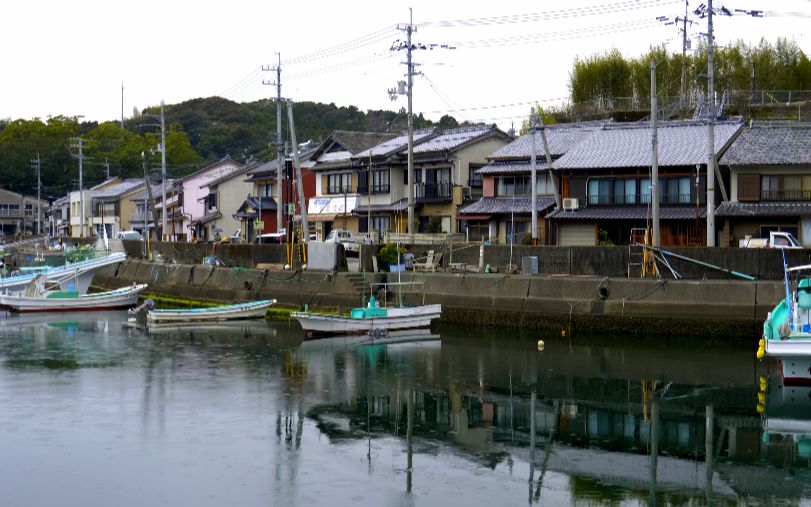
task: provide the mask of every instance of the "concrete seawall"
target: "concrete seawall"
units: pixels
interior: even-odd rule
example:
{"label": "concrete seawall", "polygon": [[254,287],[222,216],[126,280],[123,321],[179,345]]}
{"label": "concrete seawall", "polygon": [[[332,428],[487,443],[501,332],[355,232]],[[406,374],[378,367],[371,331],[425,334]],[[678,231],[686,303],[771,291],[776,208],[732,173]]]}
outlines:
{"label": "concrete seawall", "polygon": [[[705,280],[654,280],[585,276],[534,276],[458,273],[402,274],[402,296],[406,304],[439,303],[443,305],[442,323],[463,326],[493,325],[560,333],[615,333],[639,336],[710,336],[755,343],[765,316],[784,295],[783,283],[771,281]],[[313,308],[349,308],[359,305],[371,282],[397,281],[396,274],[371,274],[238,269],[200,265],[160,265],[138,260],[130,261],[99,271],[93,283],[107,289],[138,282],[149,284],[148,293],[164,296],[226,303],[264,298],[276,298],[280,305],[296,307],[307,305]],[[395,298],[397,291],[391,288],[387,297]]]}

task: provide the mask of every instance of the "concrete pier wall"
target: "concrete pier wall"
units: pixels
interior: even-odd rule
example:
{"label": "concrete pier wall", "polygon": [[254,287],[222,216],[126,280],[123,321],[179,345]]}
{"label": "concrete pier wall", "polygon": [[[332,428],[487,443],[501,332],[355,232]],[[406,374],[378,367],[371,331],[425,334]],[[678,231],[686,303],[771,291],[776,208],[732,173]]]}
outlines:
{"label": "concrete pier wall", "polygon": [[[443,273],[401,274],[401,280],[408,284],[399,287],[406,304],[439,303],[443,305],[442,322],[462,326],[494,325],[555,332],[603,332],[639,335],[682,336],[721,336],[756,343],[764,317],[784,295],[783,283],[775,281],[711,280],[650,280],[608,277]],[[396,274],[371,274],[238,269],[200,265],[160,265],[138,260],[132,260],[98,272],[93,283],[107,289],[137,282],[149,284],[148,294],[225,303],[274,297],[282,305],[293,307],[334,308],[347,309],[359,305],[363,296],[369,294],[369,282],[398,280]],[[398,290],[390,289],[387,299],[395,299]]]}

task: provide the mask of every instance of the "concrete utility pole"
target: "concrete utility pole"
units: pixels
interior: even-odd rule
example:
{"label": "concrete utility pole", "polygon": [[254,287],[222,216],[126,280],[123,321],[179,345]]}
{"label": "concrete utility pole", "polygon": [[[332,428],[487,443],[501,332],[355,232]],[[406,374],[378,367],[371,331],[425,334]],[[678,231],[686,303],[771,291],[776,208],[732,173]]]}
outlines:
{"label": "concrete utility pole", "polygon": [[[148,223],[150,213],[152,216],[153,221],[156,216],[156,210],[151,187],[147,174],[147,167],[145,154],[143,151],[141,155],[142,161],[142,165],[145,188],[147,195],[147,199],[144,206],[144,238],[149,234]],[[156,239],[154,235],[152,239]]]}
{"label": "concrete utility pole", "polygon": [[166,188],[166,182],[167,178],[166,173],[166,137],[165,128],[164,105],[164,101],[161,99],[161,115],[160,119],[161,123],[161,150],[162,176],[162,214],[161,237],[162,240],[168,239],[167,234],[167,217]]}
{"label": "concrete utility pole", "polygon": [[36,233],[37,237],[41,231],[41,200],[41,167],[40,156],[41,155],[37,154],[37,158],[32,160],[32,165],[35,170],[36,175],[37,179],[37,210]]}
{"label": "concrete utility pole", "polygon": [[[283,220],[282,214],[283,204],[283,186],[282,182],[284,177],[283,165],[284,165],[282,132],[281,91],[281,66],[280,53],[276,53],[278,58],[276,67],[263,67],[264,71],[276,70],[276,82],[270,82],[263,81],[263,84],[276,86],[277,95],[276,102],[277,124],[276,140],[277,166],[277,232],[281,231]],[[259,220],[262,221],[261,210],[261,206],[260,211]],[[262,196],[260,195],[260,206]],[[260,230],[258,234],[263,233]]]}
{"label": "concrete utility pole", "polygon": [[562,208],[562,199],[554,173],[551,154],[546,133],[546,127],[543,121],[543,117],[542,114],[537,117],[537,120],[540,124],[542,140],[544,148],[547,165],[548,177],[554,191],[557,210]]}
{"label": "concrete utility pole", "polygon": [[531,137],[531,215],[531,234],[533,246],[537,245],[538,241],[537,207],[537,202],[536,161],[535,119],[535,108],[533,107],[530,114],[530,128],[529,132]]}
{"label": "concrete utility pole", "polygon": [[120,126],[123,130],[124,126],[124,84],[122,80],[121,87],[121,115]]}
{"label": "concrete utility pole", "polygon": [[656,64],[653,60],[650,65],[651,79],[651,94],[650,98],[651,104],[651,192],[652,229],[652,239],[654,247],[659,247],[661,243],[659,212],[659,193],[658,148],[658,106],[656,84]]}
{"label": "concrete utility pole", "polygon": [[715,228],[715,169],[714,126],[716,113],[714,91],[714,72],[713,55],[714,51],[713,22],[713,13],[712,0],[708,0],[707,14],[708,18],[708,115],[707,133],[708,135],[707,154],[707,247],[716,247]]}
{"label": "concrete utility pole", "polygon": [[84,206],[83,181],[83,161],[84,157],[83,152],[83,147],[84,139],[80,137],[76,137],[72,139],[73,143],[71,147],[78,148],[79,174],[80,209],[79,213],[80,217],[79,237],[84,238],[84,213],[85,215]]}
{"label": "concrete utility pole", "polygon": [[293,159],[299,204],[302,228],[302,242],[306,244],[309,240],[309,227],[307,215],[307,204],[304,199],[304,194],[300,162],[296,140],[293,114],[292,107],[292,103],[288,101],[287,108],[290,130],[293,153]]}

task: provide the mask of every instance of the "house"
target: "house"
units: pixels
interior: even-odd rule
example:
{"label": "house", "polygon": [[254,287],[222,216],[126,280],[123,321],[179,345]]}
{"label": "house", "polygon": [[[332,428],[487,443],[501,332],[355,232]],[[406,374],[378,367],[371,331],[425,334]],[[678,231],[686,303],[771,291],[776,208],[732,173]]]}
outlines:
{"label": "house", "polygon": [[[532,202],[530,198],[531,192],[531,160],[533,145],[533,135],[528,133],[489,154],[486,165],[472,171],[471,187],[481,186],[481,197],[476,201],[459,209],[460,232],[465,232],[469,241],[486,241],[502,243],[519,242],[531,233]],[[556,180],[547,169],[542,133],[538,129],[534,133],[536,161],[536,207],[538,219],[539,244],[547,244],[547,227],[543,217],[556,206]],[[598,124],[587,123],[583,124],[563,124],[546,127],[547,142],[552,160],[556,160],[598,128]]]}
{"label": "house", "polygon": [[[563,207],[547,214],[553,244],[566,245],[630,244],[633,234],[651,224],[651,131],[649,123],[608,123],[597,129],[552,164],[561,184]],[[706,209],[707,125],[703,120],[662,121],[658,127],[659,213],[662,246],[702,246],[706,244]],[[715,154],[717,159],[723,156],[743,126],[742,120],[721,120],[714,125]]]}
{"label": "house", "polygon": [[315,178],[315,195],[308,200],[308,221],[314,225],[318,238],[325,238],[334,227],[358,232],[358,218],[351,213],[359,204],[359,200],[366,196],[368,202],[372,192],[376,194],[388,189],[388,181],[380,181],[381,173],[376,172],[377,184],[369,185],[368,170],[364,172],[361,166],[362,161],[357,162],[357,167],[353,166],[352,157],[373,147],[397,137],[396,134],[367,132],[335,131],[317,147],[310,157]]}
{"label": "house", "polygon": [[248,165],[201,185],[201,189],[206,186],[208,190],[205,200],[209,209],[216,209],[215,213],[208,213],[193,223],[197,229],[197,237],[201,239],[217,239],[234,235],[241,230],[241,220],[235,216],[234,211],[240,207],[247,194],[249,197],[254,185],[244,177],[256,165]]}
{"label": "house", "polygon": [[[179,187],[175,186],[175,181],[170,179],[163,183],[150,183],[149,192],[143,184],[136,192],[129,197],[129,204],[127,208],[122,205],[122,230],[136,230],[144,234],[156,227],[161,231],[164,211],[163,197],[165,191],[168,211],[166,229],[165,233],[161,232],[161,236],[164,240],[176,241],[178,231],[173,230],[177,223],[176,218],[182,215],[182,202]],[[156,216],[154,218],[148,202],[150,192],[154,203]]]}
{"label": "house", "polygon": [[[258,235],[278,232],[278,208],[276,199],[278,190],[277,172],[277,159],[255,167],[245,173],[248,177],[244,180],[250,184],[249,192],[242,202],[235,210],[234,219],[239,221],[242,234],[249,242]],[[310,159],[316,147],[315,142],[299,143],[299,159],[301,167],[303,191],[305,202],[316,195],[316,175],[310,170],[313,163]],[[298,196],[293,184],[294,176],[292,156],[288,156],[284,161],[282,184],[282,198],[285,205],[298,201]],[[292,214],[286,205],[281,211],[281,222],[284,230],[289,222],[301,211],[296,209]]]}
{"label": "house", "polygon": [[93,197],[98,193],[114,188],[125,181],[117,177],[107,179],[88,189],[72,191],[68,194],[69,208],[69,226],[66,233],[71,237],[76,238],[86,238],[92,236]]}
{"label": "house", "polygon": [[46,200],[39,200],[35,197],[28,196],[4,189],[0,189],[0,232],[5,236],[32,234],[44,232],[42,217],[39,213],[47,208],[48,204]]}
{"label": "house", "polygon": [[[209,196],[209,190],[208,183],[243,169],[243,165],[227,157],[219,161],[204,167],[175,181],[178,197],[182,204],[182,211],[173,213],[171,230],[175,232],[175,240],[181,241],[193,238],[205,239],[213,239],[210,228],[205,225],[215,218],[222,214],[216,201],[216,194]],[[224,210],[226,214],[230,210]]]}
{"label": "house", "polygon": [[143,189],[144,179],[128,179],[108,184],[98,189],[88,191],[87,195],[90,199],[90,220],[91,234],[101,236],[103,227],[108,238],[113,238],[122,230],[131,229],[130,218],[132,211],[131,197]]}
{"label": "house", "polygon": [[745,127],[719,161],[720,165],[730,170],[730,200],[719,205],[716,212],[719,227],[722,231],[721,246],[737,246],[739,241],[747,236],[768,237],[770,231],[779,230],[793,232],[806,247],[811,247],[811,122],[754,122]]}
{"label": "house", "polygon": [[70,199],[68,194],[56,200],[47,208],[46,213],[48,224],[47,229],[52,236],[65,236],[69,235],[70,223],[69,217],[70,205]]}

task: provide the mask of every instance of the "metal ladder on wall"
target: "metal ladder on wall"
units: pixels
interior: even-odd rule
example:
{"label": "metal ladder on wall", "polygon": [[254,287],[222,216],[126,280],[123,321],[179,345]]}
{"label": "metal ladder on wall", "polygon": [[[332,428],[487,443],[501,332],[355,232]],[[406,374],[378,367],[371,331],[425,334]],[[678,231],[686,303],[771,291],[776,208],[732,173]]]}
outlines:
{"label": "metal ladder on wall", "polygon": [[645,233],[645,228],[632,228],[630,234],[627,274],[628,278],[631,278],[632,268],[637,267],[639,276],[642,276],[642,272],[644,261],[644,248],[638,244],[644,243]]}

